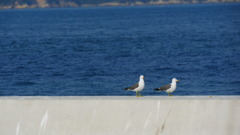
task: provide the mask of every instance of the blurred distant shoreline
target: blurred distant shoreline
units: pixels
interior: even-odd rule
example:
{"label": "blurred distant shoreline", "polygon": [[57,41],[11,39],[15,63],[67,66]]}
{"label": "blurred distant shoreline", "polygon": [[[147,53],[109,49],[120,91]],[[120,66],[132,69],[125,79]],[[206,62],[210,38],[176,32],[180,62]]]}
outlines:
{"label": "blurred distant shoreline", "polygon": [[0,3],[0,9],[17,9],[36,8],[57,8],[76,7],[97,7],[116,6],[138,6],[153,5],[157,5],[176,4],[190,4],[209,3],[235,3],[240,2],[240,0],[100,0],[102,1],[96,0],[90,0],[92,1],[84,0],[1,0]]}

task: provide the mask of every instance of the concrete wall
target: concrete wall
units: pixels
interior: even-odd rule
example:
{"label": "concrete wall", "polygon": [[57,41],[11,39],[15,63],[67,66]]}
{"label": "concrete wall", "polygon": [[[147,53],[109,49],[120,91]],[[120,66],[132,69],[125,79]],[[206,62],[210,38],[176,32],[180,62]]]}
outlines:
{"label": "concrete wall", "polygon": [[132,97],[114,97],[0,97],[0,135],[240,135],[240,97],[236,96],[237,97],[144,97],[140,98]]}

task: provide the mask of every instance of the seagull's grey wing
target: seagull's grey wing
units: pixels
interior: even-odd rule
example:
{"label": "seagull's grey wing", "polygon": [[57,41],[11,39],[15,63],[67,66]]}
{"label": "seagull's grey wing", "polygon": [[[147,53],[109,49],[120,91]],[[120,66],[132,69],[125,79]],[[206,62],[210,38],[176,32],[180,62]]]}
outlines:
{"label": "seagull's grey wing", "polygon": [[125,88],[125,90],[134,90],[135,89],[140,85],[137,83],[132,86]]}
{"label": "seagull's grey wing", "polygon": [[171,84],[169,84],[162,86],[162,87],[154,89],[154,90],[161,91],[165,91],[171,87]]}

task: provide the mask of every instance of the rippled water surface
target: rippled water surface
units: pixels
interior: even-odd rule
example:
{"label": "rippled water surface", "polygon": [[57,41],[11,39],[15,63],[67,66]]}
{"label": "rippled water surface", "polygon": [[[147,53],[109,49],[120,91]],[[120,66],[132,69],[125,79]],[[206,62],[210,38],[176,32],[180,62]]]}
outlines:
{"label": "rippled water surface", "polygon": [[77,96],[102,95],[133,95],[136,93],[129,91],[123,91],[125,87],[132,85],[137,82],[142,73],[145,77],[145,82],[146,86],[141,95],[166,95],[164,92],[160,93],[152,89],[169,83],[174,76],[180,81],[174,95],[240,95],[240,4],[211,4],[179,5],[127,7],[109,7],[87,8],[63,9],[35,9],[13,10],[0,10],[0,96],[21,95]]}

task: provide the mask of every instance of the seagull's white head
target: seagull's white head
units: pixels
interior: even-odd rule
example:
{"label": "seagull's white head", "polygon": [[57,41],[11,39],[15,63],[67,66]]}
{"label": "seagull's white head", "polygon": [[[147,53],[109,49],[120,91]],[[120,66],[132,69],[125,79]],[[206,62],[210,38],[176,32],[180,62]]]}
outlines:
{"label": "seagull's white head", "polygon": [[172,82],[178,82],[180,81],[175,78],[174,79],[173,77]]}
{"label": "seagull's white head", "polygon": [[144,76],[142,75],[141,74],[140,79],[144,79]]}

